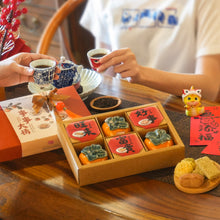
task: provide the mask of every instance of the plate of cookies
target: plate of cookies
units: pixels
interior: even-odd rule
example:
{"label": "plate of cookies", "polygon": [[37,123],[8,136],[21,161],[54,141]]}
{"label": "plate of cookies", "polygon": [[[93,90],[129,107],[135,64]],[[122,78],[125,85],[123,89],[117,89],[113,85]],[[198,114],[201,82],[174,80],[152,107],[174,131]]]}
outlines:
{"label": "plate of cookies", "polygon": [[176,187],[181,191],[186,192],[184,193],[195,194],[204,193],[209,191],[217,187],[220,183],[220,165],[216,162],[212,160],[207,156],[205,156],[194,160],[196,159],[190,158],[186,158],[180,161],[176,166],[174,172],[174,182]]}

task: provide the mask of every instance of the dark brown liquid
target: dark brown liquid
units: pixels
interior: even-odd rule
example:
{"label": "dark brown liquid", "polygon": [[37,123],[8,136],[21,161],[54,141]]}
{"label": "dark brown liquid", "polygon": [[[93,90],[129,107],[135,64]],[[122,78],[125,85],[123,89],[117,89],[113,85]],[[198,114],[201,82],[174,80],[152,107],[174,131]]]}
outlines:
{"label": "dark brown liquid", "polygon": [[106,55],[106,53],[98,53],[96,54],[95,54],[91,57],[96,58],[100,58]]}
{"label": "dark brown liquid", "polygon": [[34,68],[48,68],[52,66],[44,65],[38,65]]}

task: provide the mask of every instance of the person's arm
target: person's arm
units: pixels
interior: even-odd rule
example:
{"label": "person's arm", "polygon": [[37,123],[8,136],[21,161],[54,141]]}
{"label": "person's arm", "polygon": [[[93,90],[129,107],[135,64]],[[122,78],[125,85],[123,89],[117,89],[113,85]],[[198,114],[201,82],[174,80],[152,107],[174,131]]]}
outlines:
{"label": "person's arm", "polygon": [[131,82],[140,84],[178,96],[181,96],[183,90],[191,87],[192,85],[196,88],[202,89],[202,94],[204,98],[213,101],[219,101],[219,97],[220,79],[220,55],[214,55],[204,56],[197,58],[196,65],[195,73],[189,74],[178,73],[173,73],[142,66],[137,63],[135,56],[130,49],[127,48],[114,51],[110,54],[104,57],[99,61],[103,64],[98,68],[98,73],[103,71],[111,66],[114,66],[114,73],[120,73],[122,78],[131,77]]}
{"label": "person's arm", "polygon": [[[34,70],[29,67],[30,62],[37,59],[52,59],[56,61],[56,59],[52,57],[45,55],[33,53],[19,53],[4,60],[0,61],[0,87],[4,87],[11,86],[22,83],[27,82],[33,81],[33,74]],[[58,68],[56,72],[59,72]]]}

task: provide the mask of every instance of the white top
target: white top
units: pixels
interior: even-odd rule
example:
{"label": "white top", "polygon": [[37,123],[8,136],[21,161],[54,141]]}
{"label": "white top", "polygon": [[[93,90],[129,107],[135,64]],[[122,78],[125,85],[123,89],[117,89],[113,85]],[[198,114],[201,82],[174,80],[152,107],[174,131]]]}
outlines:
{"label": "white top", "polygon": [[167,71],[186,73],[194,73],[195,69],[195,62],[197,57],[210,54],[220,54],[220,0],[134,0],[89,0],[80,22],[82,26],[92,32],[96,39],[96,47],[100,47],[100,41],[109,44],[113,50],[128,47],[133,51],[136,56],[138,63],[142,65]]}

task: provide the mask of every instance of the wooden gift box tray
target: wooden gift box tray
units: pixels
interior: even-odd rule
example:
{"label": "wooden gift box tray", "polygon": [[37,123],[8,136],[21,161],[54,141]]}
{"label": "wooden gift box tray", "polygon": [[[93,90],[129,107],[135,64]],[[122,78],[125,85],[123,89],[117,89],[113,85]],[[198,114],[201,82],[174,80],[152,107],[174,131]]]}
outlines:
{"label": "wooden gift box tray", "polygon": [[[68,162],[79,185],[86,185],[104,181],[127,176],[145,172],[165,168],[174,166],[185,157],[185,147],[177,132],[166,113],[164,109],[160,103],[151,103],[153,104],[142,105],[125,109],[83,117],[81,118],[63,122],[58,120],[58,135]],[[108,139],[104,134],[101,128],[101,126],[105,119],[113,116],[124,116],[131,126],[131,132],[137,135],[144,147],[144,150],[136,154],[124,156],[119,156],[115,157],[109,148],[107,143]],[[101,134],[94,139],[87,142],[74,141],[67,133],[66,128],[68,125],[74,122],[90,120],[93,119],[97,124]],[[149,107],[154,107],[159,110],[159,111],[163,117],[163,119],[157,127],[147,129],[138,127],[133,124],[129,117],[131,111],[142,109]],[[149,151],[143,142],[146,132],[157,128],[164,128],[171,136],[174,142],[174,145],[169,147]],[[101,162],[97,162],[92,164],[82,165],[78,157],[81,151],[84,147],[92,144],[93,143],[100,144],[107,150],[109,159]]]}

